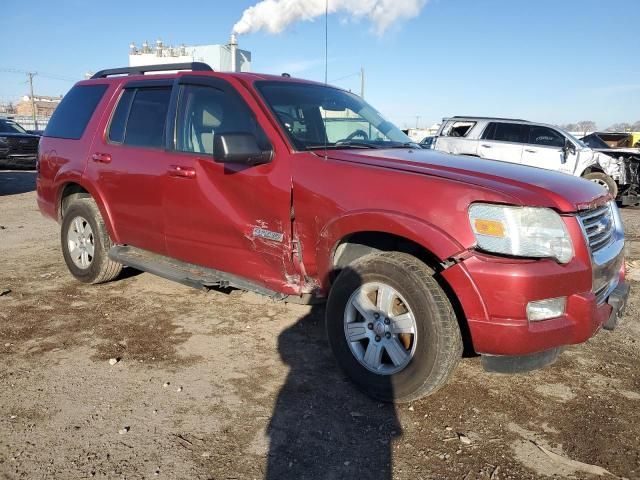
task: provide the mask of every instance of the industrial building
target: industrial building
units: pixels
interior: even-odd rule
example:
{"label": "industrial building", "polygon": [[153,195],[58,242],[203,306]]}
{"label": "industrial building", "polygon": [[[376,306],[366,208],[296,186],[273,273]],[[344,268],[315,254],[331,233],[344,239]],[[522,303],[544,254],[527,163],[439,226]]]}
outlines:
{"label": "industrial building", "polygon": [[145,41],[139,48],[134,42],[129,47],[129,66],[153,65],[158,64],[192,62],[205,62],[217,71],[226,71],[249,72],[251,68],[251,52],[239,49],[236,37],[232,34],[228,44],[202,45],[189,46],[182,44],[178,46],[166,45],[159,39],[152,45]]}

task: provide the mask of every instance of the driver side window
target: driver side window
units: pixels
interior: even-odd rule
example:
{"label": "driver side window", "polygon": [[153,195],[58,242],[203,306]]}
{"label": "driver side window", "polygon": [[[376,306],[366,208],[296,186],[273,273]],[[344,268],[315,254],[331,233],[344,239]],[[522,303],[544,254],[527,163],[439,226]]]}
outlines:
{"label": "driver side window", "polygon": [[542,146],[562,148],[565,144],[565,138],[559,133],[551,128],[538,126],[533,126],[530,128],[529,143],[532,144]]}
{"label": "driver side window", "polygon": [[240,99],[230,95],[222,90],[213,87],[197,85],[187,85],[182,87],[178,108],[176,131],[176,149],[180,151],[213,155],[214,135],[225,133],[251,133],[255,135],[259,145],[268,144],[268,140],[250,110]]}

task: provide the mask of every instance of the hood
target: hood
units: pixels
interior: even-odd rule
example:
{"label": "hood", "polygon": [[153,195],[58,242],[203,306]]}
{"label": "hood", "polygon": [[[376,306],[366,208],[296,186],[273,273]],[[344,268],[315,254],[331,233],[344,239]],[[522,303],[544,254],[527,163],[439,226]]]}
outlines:
{"label": "hood", "polygon": [[611,156],[628,155],[640,155],[640,148],[595,148],[594,150],[598,152],[604,153]]}
{"label": "hood", "polygon": [[32,138],[38,140],[39,140],[40,136],[32,134],[25,133],[9,132],[0,132],[0,137],[21,138],[26,138],[28,139]]}
{"label": "hood", "polygon": [[546,207],[567,213],[590,208],[603,204],[612,198],[603,188],[595,183],[571,175],[533,167],[467,156],[445,154],[434,150],[416,149],[403,149],[327,150],[328,157],[337,160],[417,174],[422,174],[475,185],[501,194],[506,197],[504,202],[517,205]]}

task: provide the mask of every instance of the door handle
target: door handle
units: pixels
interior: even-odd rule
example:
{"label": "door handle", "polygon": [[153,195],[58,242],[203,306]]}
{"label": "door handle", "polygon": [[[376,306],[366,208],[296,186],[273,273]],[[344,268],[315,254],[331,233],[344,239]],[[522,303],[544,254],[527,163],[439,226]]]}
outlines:
{"label": "door handle", "polygon": [[174,177],[191,178],[195,178],[196,174],[195,169],[191,167],[187,167],[176,165],[171,165],[169,168],[169,175]]}
{"label": "door handle", "polygon": [[110,163],[112,159],[110,154],[106,153],[102,153],[96,152],[97,153],[93,153],[91,157],[93,161],[100,163]]}
{"label": "door handle", "polygon": [[482,143],[481,147],[486,148],[491,148],[491,145],[483,144]]}
{"label": "door handle", "polygon": [[525,149],[525,152],[530,153],[537,153],[537,150],[527,149]]}

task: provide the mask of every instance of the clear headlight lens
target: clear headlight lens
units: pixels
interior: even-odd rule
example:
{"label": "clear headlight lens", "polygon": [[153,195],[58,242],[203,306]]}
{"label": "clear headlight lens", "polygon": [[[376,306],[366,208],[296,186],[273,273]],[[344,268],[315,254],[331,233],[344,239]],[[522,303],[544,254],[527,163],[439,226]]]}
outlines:
{"label": "clear headlight lens", "polygon": [[472,205],[469,209],[469,219],[479,248],[485,251],[515,256],[545,258],[554,258],[561,263],[567,263],[572,259],[574,254],[571,239],[564,223],[560,216],[554,211],[547,208],[507,206],[477,203]]}
{"label": "clear headlight lens", "polygon": [[8,140],[7,137],[4,137],[0,136],[0,145],[4,145],[8,144]]}

